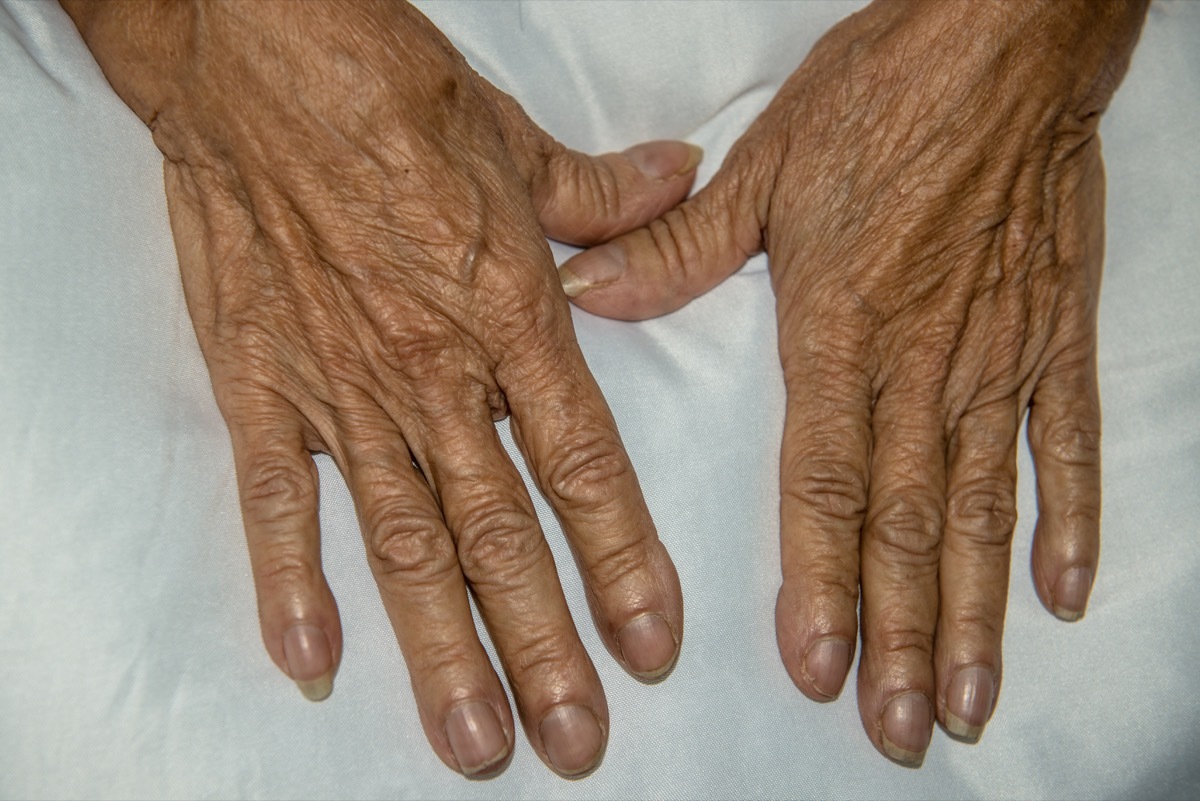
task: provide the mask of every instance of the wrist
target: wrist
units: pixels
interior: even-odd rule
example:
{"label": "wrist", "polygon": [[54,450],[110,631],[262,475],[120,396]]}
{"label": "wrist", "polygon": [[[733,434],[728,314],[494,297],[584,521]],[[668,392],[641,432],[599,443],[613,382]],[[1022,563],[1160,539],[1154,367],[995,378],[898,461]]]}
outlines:
{"label": "wrist", "polygon": [[62,6],[75,25],[113,89],[144,123],[150,125],[168,102],[187,58],[197,13],[195,2],[179,2],[115,0],[100,3],[93,0],[59,0]]}
{"label": "wrist", "polygon": [[1083,118],[1092,118],[1104,110],[1126,70],[1149,5],[1149,0],[980,0],[976,2],[946,2],[942,0],[876,0],[872,7],[884,17],[899,21],[924,42],[923,51],[945,53],[966,73],[973,62],[998,86],[1007,83],[1033,99],[1040,97]]}

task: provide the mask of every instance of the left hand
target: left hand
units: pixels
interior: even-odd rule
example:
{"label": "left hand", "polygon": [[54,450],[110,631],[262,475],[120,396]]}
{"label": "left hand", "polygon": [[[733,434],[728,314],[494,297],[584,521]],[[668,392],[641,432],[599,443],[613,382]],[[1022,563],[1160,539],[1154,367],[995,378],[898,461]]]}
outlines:
{"label": "left hand", "polygon": [[935,716],[954,737],[975,742],[992,714],[998,693],[1010,547],[1015,520],[1016,439],[1026,408],[1040,496],[1032,573],[1046,608],[1067,621],[1082,617],[1098,562],[1100,493],[1096,320],[1103,242],[1103,172],[1096,125],[1128,63],[1144,15],[1145,3],[1038,2],[1019,4],[876,3],[829,32],[733,149],[709,187],[653,223],[568,261],[560,275],[578,305],[597,314],[632,319],[664,314],[708,290],[765,246],[777,299],[780,351],[788,397],[781,466],[783,582],[776,607],[777,638],[783,660],[795,684],[814,701],[837,697],[853,658],[861,585],[863,654],[857,682],[861,719],[875,747],[903,765],[922,763]]}

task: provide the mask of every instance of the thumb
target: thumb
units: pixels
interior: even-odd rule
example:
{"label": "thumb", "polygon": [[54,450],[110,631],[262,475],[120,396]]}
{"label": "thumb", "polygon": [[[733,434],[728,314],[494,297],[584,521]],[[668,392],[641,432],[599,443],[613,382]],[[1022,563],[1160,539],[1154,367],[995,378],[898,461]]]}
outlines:
{"label": "thumb", "polygon": [[691,199],[670,210],[645,226],[569,259],[558,271],[565,292],[579,308],[602,316],[636,321],[662,315],[677,309],[716,286],[761,250],[763,222],[770,187],[763,192],[753,177],[753,170],[743,169],[752,160],[748,150],[737,150],[729,157],[709,184]]}
{"label": "thumb", "polygon": [[568,149],[536,125],[513,98],[486,83],[504,140],[514,163],[529,189],[538,220],[547,236],[569,244],[593,245],[647,223],[685,199],[691,187],[704,152],[699,147],[680,141],[655,141],[636,145],[621,153],[611,153],[594,157]]}

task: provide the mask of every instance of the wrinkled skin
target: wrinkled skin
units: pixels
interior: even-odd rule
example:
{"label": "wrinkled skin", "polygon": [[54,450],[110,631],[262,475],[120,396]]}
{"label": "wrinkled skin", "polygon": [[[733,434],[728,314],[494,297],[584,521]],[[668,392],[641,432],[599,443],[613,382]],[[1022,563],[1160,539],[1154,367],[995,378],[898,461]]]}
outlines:
{"label": "wrinkled skin", "polygon": [[150,126],[165,157],[166,190],[187,302],[232,441],[264,640],[272,659],[315,701],[329,694],[343,648],[339,614],[320,567],[317,476],[310,451],[332,454],[354,498],[372,571],[408,666],[422,721],[433,749],[449,767],[480,778],[504,769],[515,741],[512,712],[473,626],[466,588],[472,590],[508,677],[529,740],[540,757],[563,776],[580,775],[597,765],[608,733],[608,712],[598,676],[577,635],[530,498],[502,447],[493,422],[511,414],[512,431],[537,483],[559,517],[582,572],[597,629],[614,657],[641,680],[659,679],[675,662],[683,627],[679,578],[652,524],[614,421],[579,351],[545,236],[592,244],[645,223],[685,197],[694,177],[699,152],[680,143],[654,143],[594,160],[568,151],[534,126],[514,101],[478,77],[434,27],[408,5],[393,3],[68,4],[68,8],[115,89]]}
{"label": "wrinkled skin", "polygon": [[1001,678],[1001,642],[1014,523],[1017,436],[1026,409],[1040,501],[1031,568],[1044,605],[1066,621],[1082,617],[1099,558],[1100,418],[1096,372],[1096,318],[1102,259],[1104,178],[1096,125],[1127,65],[1144,13],[1143,3],[876,3],[829,31],[736,146],[708,187],[652,224],[574,258],[560,271],[568,293],[588,311],[629,320],[663,314],[710,289],[761,248],[767,251],[777,303],[779,346],[788,399],[781,462],[782,581],[775,613],[780,656],[798,688],[815,701],[838,696],[861,635],[858,699],[863,725],[876,748],[903,765],[920,765],[937,719],[956,738],[976,742],[994,709]]}

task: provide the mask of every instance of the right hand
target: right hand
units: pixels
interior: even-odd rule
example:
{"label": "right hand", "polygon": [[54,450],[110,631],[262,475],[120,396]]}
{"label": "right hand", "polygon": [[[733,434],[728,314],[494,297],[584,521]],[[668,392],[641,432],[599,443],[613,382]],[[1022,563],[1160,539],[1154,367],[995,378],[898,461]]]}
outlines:
{"label": "right hand", "polygon": [[310,451],[329,452],[350,485],[375,578],[411,675],[423,727],[436,753],[449,767],[479,778],[502,770],[511,753],[514,727],[506,696],[474,629],[466,589],[472,590],[510,682],[528,739],[543,761],[563,776],[579,776],[597,765],[608,735],[608,707],[597,674],[577,635],[530,498],[493,425],[511,412],[513,436],[572,545],[599,633],[616,660],[641,680],[662,677],[676,661],[683,625],[679,578],[654,528],[612,416],[583,360],[544,234],[579,244],[595,243],[648,222],[684,198],[694,178],[699,152],[679,142],[653,143],[593,159],[567,150],[535,126],[515,102],[479,77],[430,22],[406,4],[238,3],[160,7],[66,3],[114,88],[151,127],[164,156],[169,208],[188,305],[232,441],[264,641],[273,661],[315,701],[329,694],[343,647],[337,608],[320,566],[317,477]]}

